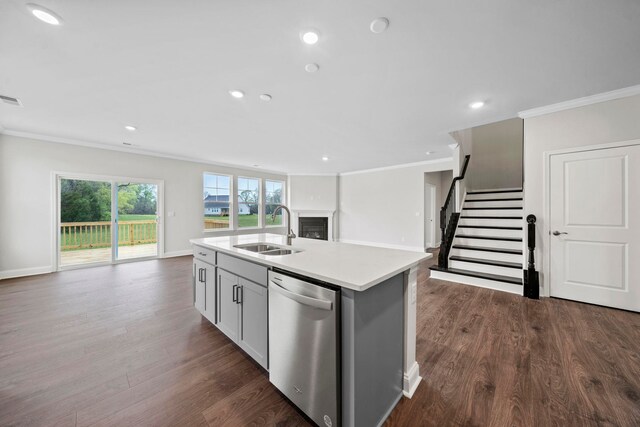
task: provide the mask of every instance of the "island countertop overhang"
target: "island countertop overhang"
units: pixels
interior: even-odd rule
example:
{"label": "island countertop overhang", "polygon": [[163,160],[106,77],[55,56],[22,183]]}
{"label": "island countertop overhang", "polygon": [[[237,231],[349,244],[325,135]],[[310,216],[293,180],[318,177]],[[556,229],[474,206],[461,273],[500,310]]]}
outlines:
{"label": "island countertop overhang", "polygon": [[260,242],[286,246],[286,236],[276,234],[263,233],[242,235],[190,239],[190,244],[207,248],[260,264],[281,269],[357,291],[363,291],[413,267],[423,260],[431,258],[432,254],[393,249],[301,238],[294,239],[291,248],[301,251],[290,255],[268,256],[234,247],[238,245]]}

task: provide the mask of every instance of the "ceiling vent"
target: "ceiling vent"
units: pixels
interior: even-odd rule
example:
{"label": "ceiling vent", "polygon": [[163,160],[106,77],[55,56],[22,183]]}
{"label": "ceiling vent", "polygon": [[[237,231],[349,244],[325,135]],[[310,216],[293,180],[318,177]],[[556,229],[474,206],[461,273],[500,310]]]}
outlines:
{"label": "ceiling vent", "polygon": [[1,99],[4,103],[15,106],[22,106],[22,105],[19,99],[7,96],[1,95],[0,96],[0,101]]}

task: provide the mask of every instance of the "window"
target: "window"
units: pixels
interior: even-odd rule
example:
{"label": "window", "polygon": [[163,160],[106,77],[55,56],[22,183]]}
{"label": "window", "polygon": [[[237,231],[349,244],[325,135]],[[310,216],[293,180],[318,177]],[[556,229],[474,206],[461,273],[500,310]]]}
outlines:
{"label": "window", "polygon": [[260,184],[260,180],[256,178],[252,178],[238,177],[237,201],[238,203],[238,228],[253,227],[259,227]]}
{"label": "window", "polygon": [[204,173],[203,197],[204,209],[204,229],[207,230],[221,229],[226,230],[230,229],[231,201],[230,195],[231,193],[231,177],[226,175],[221,175]]}
{"label": "window", "polygon": [[284,199],[284,182],[278,181],[265,180],[265,211],[266,215],[265,222],[265,226],[280,226],[283,224],[282,215],[282,211],[281,209],[273,220],[271,215],[277,206],[283,203]]}

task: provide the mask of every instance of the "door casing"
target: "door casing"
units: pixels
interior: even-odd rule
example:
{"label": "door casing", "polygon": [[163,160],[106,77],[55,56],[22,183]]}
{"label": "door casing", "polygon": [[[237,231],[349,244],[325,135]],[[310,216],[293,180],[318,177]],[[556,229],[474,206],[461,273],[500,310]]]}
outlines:
{"label": "door casing", "polygon": [[117,189],[114,184],[117,182],[130,182],[152,184],[157,185],[158,191],[157,218],[158,255],[150,259],[161,258],[164,256],[164,180],[105,175],[86,174],[70,172],[53,171],[51,175],[52,189],[51,205],[53,214],[52,217],[52,260],[53,271],[69,270],[90,267],[139,261],[147,258],[136,258],[119,260],[115,259],[115,244],[111,245],[112,255],[112,262],[95,263],[61,267],[60,263],[59,238],[58,228],[60,223],[61,206],[60,193],[60,179],[70,179],[96,181],[110,182],[112,186],[111,190],[112,192],[112,218],[114,218],[116,206],[113,202],[115,193],[117,193]]}

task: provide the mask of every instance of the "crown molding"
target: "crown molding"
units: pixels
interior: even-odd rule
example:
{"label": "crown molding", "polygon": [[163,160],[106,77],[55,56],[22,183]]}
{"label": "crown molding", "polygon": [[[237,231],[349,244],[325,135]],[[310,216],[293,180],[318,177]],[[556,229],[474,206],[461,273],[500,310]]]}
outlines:
{"label": "crown molding", "polygon": [[255,168],[227,163],[217,162],[185,156],[174,155],[172,154],[147,150],[131,147],[110,145],[102,143],[78,140],[67,138],[6,129],[0,125],[0,134],[25,138],[34,139],[47,142],[52,142],[105,150],[123,152],[154,157],[211,165],[235,169],[281,175],[287,175],[286,172],[279,171],[260,168]]}
{"label": "crown molding", "polygon": [[620,89],[593,95],[584,97],[536,108],[523,111],[518,113],[518,117],[525,119],[531,118],[543,115],[562,111],[566,110],[590,105],[602,102],[623,98],[640,94],[640,85],[636,85]]}
{"label": "crown molding", "polygon": [[395,165],[377,168],[362,170],[346,172],[337,174],[340,176],[345,176],[376,172],[414,167],[419,166],[450,162],[454,161],[452,157],[445,158],[437,159],[418,162]]}
{"label": "crown molding", "polygon": [[338,173],[289,173],[286,175],[291,176],[328,176],[335,177],[339,175]]}

